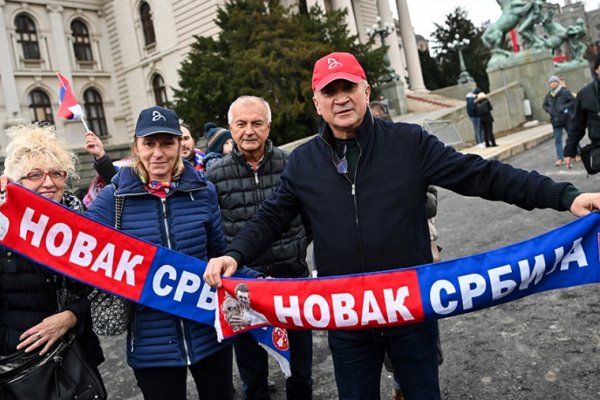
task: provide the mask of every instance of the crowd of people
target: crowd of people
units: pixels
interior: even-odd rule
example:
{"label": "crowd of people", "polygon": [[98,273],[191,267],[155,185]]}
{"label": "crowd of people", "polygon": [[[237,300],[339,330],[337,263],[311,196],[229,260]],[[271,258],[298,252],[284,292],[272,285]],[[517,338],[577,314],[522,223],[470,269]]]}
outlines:
{"label": "crowd of people", "polygon": [[[1,192],[12,181],[98,221],[153,244],[209,261],[203,278],[211,286],[220,287],[222,277],[238,272],[250,278],[278,277],[291,278],[308,277],[307,245],[314,242],[314,265],[319,277],[373,272],[432,263],[439,255],[431,223],[435,185],[465,195],[506,202],[525,209],[550,208],[582,216],[600,208],[600,193],[580,193],[572,184],[555,182],[551,178],[456,151],[417,125],[391,122],[384,103],[370,103],[371,87],[361,65],[352,53],[334,52],[315,61],[312,78],[313,102],[321,121],[318,134],[290,154],[274,146],[269,137],[272,121],[270,104],[261,97],[244,95],[232,101],[228,111],[228,129],[209,122],[204,126],[208,141],[207,153],[196,149],[193,135],[173,110],[156,106],[140,111],[132,137],[131,155],[116,166],[106,153],[100,140],[92,131],[86,134],[85,148],[93,156],[99,177],[85,212],[81,201],[66,189],[67,179],[75,176],[75,158],[51,128],[33,124],[11,129],[4,174],[0,179]],[[186,399],[186,375],[191,372],[200,399],[233,399],[233,351],[239,368],[244,399],[270,399],[267,355],[246,332],[219,343],[213,327],[135,303],[127,332],[126,358],[145,400]],[[20,350],[45,352],[69,330],[79,336],[95,366],[103,361],[102,349],[92,328],[88,292],[92,289],[0,248],[0,357]],[[394,375],[396,399],[440,399],[438,368],[441,356],[437,321],[426,321],[418,324],[363,330],[329,330],[328,335],[339,399],[380,399],[380,375],[384,360]],[[312,331],[288,331],[292,374],[286,381],[286,399],[312,399]],[[491,114],[492,106],[483,92],[469,97],[477,111],[472,118],[477,140],[495,147]],[[578,133],[565,149],[565,159],[568,164],[585,122],[598,125],[598,111],[575,125]],[[589,104],[576,102],[574,110],[585,108]]]}

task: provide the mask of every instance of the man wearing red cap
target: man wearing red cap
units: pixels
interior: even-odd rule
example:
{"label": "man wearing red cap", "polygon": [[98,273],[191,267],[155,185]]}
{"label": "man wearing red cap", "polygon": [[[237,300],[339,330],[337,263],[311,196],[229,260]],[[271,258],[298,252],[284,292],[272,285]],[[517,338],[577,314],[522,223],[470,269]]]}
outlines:
{"label": "man wearing red cap", "polygon": [[[261,209],[233,240],[224,256],[210,260],[203,279],[212,286],[221,286],[221,273],[229,277],[240,266],[262,253],[302,210],[306,209],[313,231],[315,267],[321,276],[344,275],[410,267],[432,262],[425,203],[427,186],[436,185],[466,195],[504,201],[526,209],[551,208],[581,216],[600,208],[600,193],[582,194],[570,183],[558,183],[537,173],[517,169],[497,161],[487,161],[478,156],[459,153],[416,124],[396,123],[373,118],[368,109],[371,90],[362,67],[353,55],[346,53],[331,53],[315,62],[312,83],[315,107],[322,119],[318,135],[292,152],[281,179],[281,185],[273,197],[262,203]],[[406,399],[440,399],[436,339],[437,325],[435,320],[413,325],[361,330],[329,330],[329,342],[340,399],[380,399],[380,375],[385,353],[389,354]]]}

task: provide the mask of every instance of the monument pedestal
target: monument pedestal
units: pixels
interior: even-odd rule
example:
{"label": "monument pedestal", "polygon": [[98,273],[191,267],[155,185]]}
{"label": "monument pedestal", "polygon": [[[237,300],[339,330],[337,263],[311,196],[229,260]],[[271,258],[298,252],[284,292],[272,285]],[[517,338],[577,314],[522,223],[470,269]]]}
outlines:
{"label": "monument pedestal", "polygon": [[556,74],[552,57],[548,52],[541,52],[531,53],[526,51],[518,54],[521,56],[504,63],[498,62],[487,70],[490,86],[490,92],[504,87],[513,82],[517,82],[523,87],[525,98],[530,100],[532,115],[533,119],[541,121],[549,121],[548,115],[543,109],[543,101],[546,94],[549,90],[548,81],[549,76]]}
{"label": "monument pedestal", "polygon": [[[556,75],[560,77],[563,76],[566,83],[566,87],[573,92],[577,92],[583,88],[587,84],[592,81],[593,77],[590,67],[587,62],[576,65],[568,65],[563,66],[559,64],[557,67]],[[562,68],[557,68],[560,66]]]}
{"label": "monument pedestal", "polygon": [[400,81],[393,80],[395,81],[388,82],[381,85],[381,94],[389,101],[388,105],[389,111],[391,117],[407,113],[408,109],[408,105],[406,97],[405,89],[405,85]]}

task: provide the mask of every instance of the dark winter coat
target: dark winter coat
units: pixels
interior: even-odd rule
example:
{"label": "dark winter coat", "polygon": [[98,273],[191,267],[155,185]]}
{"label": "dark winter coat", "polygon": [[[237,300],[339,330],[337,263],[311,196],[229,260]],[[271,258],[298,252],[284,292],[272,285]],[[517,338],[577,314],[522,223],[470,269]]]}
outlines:
{"label": "dark winter coat", "polygon": [[425,200],[427,188],[431,184],[468,196],[477,196],[492,200],[500,200],[527,209],[551,207],[561,211],[560,195],[569,183],[557,183],[537,173],[521,170],[495,160],[485,160],[475,154],[463,154],[446,145],[418,125],[403,123],[392,123],[372,118],[369,110],[357,131],[357,138],[360,150],[355,181],[337,171],[332,132],[326,124],[322,123],[319,135],[294,150],[281,177],[281,184],[274,196],[263,204],[258,214],[231,243],[230,250],[238,251],[244,259],[251,259],[265,250],[270,244],[304,208],[309,216],[314,237],[315,263],[320,276],[341,275],[368,272],[426,264],[432,261]]}
{"label": "dark winter coat", "polygon": [[572,109],[575,99],[570,90],[564,87],[561,87],[556,94],[552,95],[552,91],[550,91],[546,94],[543,105],[543,109],[550,114],[551,124],[555,127],[568,127]]}
{"label": "dark winter coat", "polygon": [[[86,213],[88,217],[114,227],[115,213],[115,196],[124,196],[124,201],[120,227],[122,231],[151,243],[163,246],[193,257],[204,259],[221,255],[225,246],[215,188],[213,184],[207,181],[204,175],[196,171],[189,162],[185,162],[185,169],[177,187],[164,199],[149,193],[131,167],[122,167],[113,179],[114,184],[105,187]],[[151,308],[136,304],[133,319],[128,329],[127,342],[128,363],[133,368],[183,366],[193,364],[231,344],[227,342],[218,343],[214,327],[188,320]]]}
{"label": "dark winter coat", "polygon": [[207,171],[214,166],[217,162],[223,158],[223,154],[221,153],[213,152],[209,152],[204,158],[203,160],[205,168],[205,171]]}
{"label": "dark winter coat", "polygon": [[[272,142],[268,139],[265,155],[259,163],[255,172],[246,161],[244,157],[237,149],[217,163],[208,172],[208,177],[216,185],[226,239],[229,244],[251,217],[258,212],[263,201],[271,197],[275,189],[279,186],[280,178],[289,157],[288,153],[273,146]],[[278,277],[306,277],[310,273],[306,261],[306,249],[309,241],[301,218],[298,216],[292,221],[291,225],[271,247],[248,265],[252,268],[269,276]]]}
{"label": "dark winter coat", "polygon": [[475,105],[476,105],[478,115],[480,118],[482,122],[492,122],[494,121],[493,116],[491,112],[493,109],[493,107],[490,101],[486,99],[482,99],[484,100],[476,101]]}
{"label": "dark winter coat", "polygon": [[578,92],[576,97],[573,116],[571,120],[570,129],[564,150],[564,156],[571,157],[575,157],[577,151],[577,146],[585,134],[587,129],[588,135],[592,143],[600,145],[600,119],[599,94],[600,78],[597,78],[585,86]]}
{"label": "dark winter coat", "polygon": [[467,95],[466,100],[466,109],[468,116],[472,118],[477,117],[479,117],[475,103],[476,95],[475,95],[471,93]]}
{"label": "dark winter coat", "polygon": [[[71,310],[77,318],[77,325],[71,330],[77,334],[84,351],[98,366],[104,359],[103,354],[97,336],[91,331],[90,306],[87,296],[91,290],[89,287],[69,279],[23,257],[4,247],[0,247],[0,355],[7,355],[17,351],[20,335],[26,330],[39,323],[45,318],[64,310]],[[63,199],[69,199],[63,203],[76,210],[81,210],[83,207],[80,201],[70,192],[65,191]]]}

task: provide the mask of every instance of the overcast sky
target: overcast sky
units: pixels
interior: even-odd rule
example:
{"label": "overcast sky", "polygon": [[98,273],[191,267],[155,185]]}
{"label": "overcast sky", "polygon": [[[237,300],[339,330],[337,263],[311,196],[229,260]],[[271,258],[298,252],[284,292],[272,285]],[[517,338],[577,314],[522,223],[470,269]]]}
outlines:
{"label": "overcast sky", "polygon": [[[501,10],[496,0],[463,0],[459,1],[451,0],[407,0],[412,23],[415,33],[423,36],[429,40],[431,34],[435,29],[434,23],[443,25],[446,19],[446,15],[451,14],[458,5],[466,10],[469,18],[477,27],[487,20],[494,22],[498,19],[501,14]],[[600,0],[587,0],[585,2],[587,11],[599,8]],[[395,13],[395,0],[391,0],[393,13]],[[550,1],[563,5],[565,1]]]}

